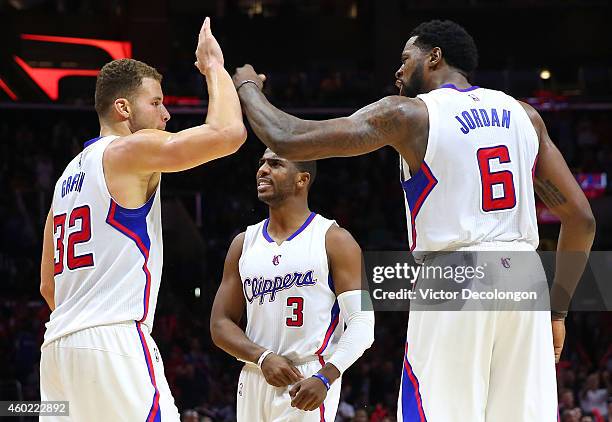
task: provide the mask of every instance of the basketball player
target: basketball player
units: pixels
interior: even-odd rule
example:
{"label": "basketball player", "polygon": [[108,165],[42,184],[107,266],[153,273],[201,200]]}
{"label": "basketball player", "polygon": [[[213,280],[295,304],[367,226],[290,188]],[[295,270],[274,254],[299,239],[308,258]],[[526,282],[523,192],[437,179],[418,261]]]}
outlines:
{"label": "basketball player", "polygon": [[[263,156],[256,176],[258,198],[269,206],[269,218],[248,228],[234,239],[227,254],[222,281],[214,301],[211,318],[211,335],[216,345],[245,363],[238,382],[237,403],[238,422],[265,421],[334,421],[339,401],[342,373],[359,358],[372,343],[374,336],[374,312],[362,311],[361,300],[368,297],[361,289],[361,249],[351,235],[333,222],[309,210],[308,191],[315,178],[316,162],[292,162],[280,157],[268,149]],[[239,325],[245,306],[247,310],[246,333]]]}
{"label": "basketball player", "polygon": [[583,270],[594,236],[595,223],[589,204],[558,150],[549,137],[542,119],[532,107],[501,92],[473,86],[468,81],[468,76],[477,66],[477,49],[471,36],[455,22],[434,20],[420,25],[414,29],[401,54],[401,65],[396,74],[399,96],[386,97],[346,117],[322,121],[304,121],[279,110],[268,102],[261,90],[263,81],[250,65],[239,68],[233,77],[242,105],[255,132],[264,143],[281,156],[295,161],[365,154],[390,144],[400,154],[402,185],[405,191],[410,249],[415,252],[465,250],[533,251],[539,245],[533,188],[553,213],[562,220],[557,253],[580,252],[581,260],[558,259],[551,297],[552,312],[488,312],[484,319],[468,312],[410,312],[397,420],[439,422],[466,421],[475,422],[556,421],[555,358],[559,358],[565,336],[564,321],[567,305]]}
{"label": "basketball player", "polygon": [[41,400],[68,400],[71,419],[77,421],[140,421],[179,420],[179,415],[164,375],[163,365],[151,333],[162,269],[162,233],[160,209],[160,173],[185,170],[236,151],[246,138],[239,102],[230,77],[224,68],[222,52],[210,29],[210,20],[206,18],[199,35],[195,64],[206,78],[209,96],[209,107],[205,124],[176,133],[163,131],[170,116],[163,104],[160,74],[153,68],[137,60],[125,59],[112,61],[102,68],[96,82],[95,105],[101,127],[100,136],[85,143],[84,150],[69,163],[55,187],[51,208],[45,226],[41,270],[41,292],[53,311],[47,326],[41,356]]}

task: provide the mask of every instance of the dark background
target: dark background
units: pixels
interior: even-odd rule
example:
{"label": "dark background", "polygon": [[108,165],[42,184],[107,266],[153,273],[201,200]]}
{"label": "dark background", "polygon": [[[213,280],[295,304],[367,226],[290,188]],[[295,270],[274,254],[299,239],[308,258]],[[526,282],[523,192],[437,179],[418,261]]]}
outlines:
{"label": "dark background", "polygon": [[[163,85],[172,117],[167,130],[175,131],[201,123],[205,117],[206,89],[192,62],[198,34],[204,16],[212,16],[212,28],[223,49],[228,70],[249,61],[269,77],[266,92],[274,103],[305,118],[320,119],[346,115],[369,102],[396,92],[393,83],[401,51],[414,25],[433,18],[450,18],[462,24],[475,38],[480,51],[480,67],[471,80],[481,86],[503,90],[534,105],[542,113],[550,133],[575,173],[612,173],[612,42],[608,31],[612,7],[607,1],[453,1],[322,1],[194,1],[0,0],[0,78],[18,98],[16,102],[0,89],[0,363],[0,399],[38,399],[38,360],[48,310],[38,292],[38,270],[43,226],[55,181],[67,163],[99,129],[93,105],[94,77],[68,77],[60,81],[59,100],[52,103],[13,60],[18,55],[33,67],[97,69],[111,58],[94,48],[25,41],[19,38],[24,33],[132,41],[134,57],[157,67],[164,75]],[[264,147],[251,132],[246,143],[237,154],[184,173],[164,175],[162,189],[165,251],[164,272],[153,334],[164,358],[167,377],[180,410],[196,409],[201,419],[233,421],[238,362],[211,344],[208,326],[210,307],[220,280],[223,260],[233,235],[266,217],[266,208],[256,200],[255,169]],[[323,160],[311,196],[311,208],[347,228],[365,250],[402,250],[407,248],[405,212],[399,177],[397,152],[385,147],[364,157]],[[609,374],[612,369],[612,319],[610,313],[575,312],[568,317],[566,345],[558,373],[562,421],[572,422],[606,417],[611,388]],[[376,344],[345,374],[340,420],[394,420],[405,333],[407,313],[377,313]],[[598,224],[594,250],[610,250],[612,197],[608,189],[588,192]],[[541,250],[555,250],[559,225],[541,222]],[[599,407],[595,411],[585,395],[596,395]],[[540,79],[542,69],[550,70],[551,79]],[[180,100],[189,99],[193,106],[178,106]]]}

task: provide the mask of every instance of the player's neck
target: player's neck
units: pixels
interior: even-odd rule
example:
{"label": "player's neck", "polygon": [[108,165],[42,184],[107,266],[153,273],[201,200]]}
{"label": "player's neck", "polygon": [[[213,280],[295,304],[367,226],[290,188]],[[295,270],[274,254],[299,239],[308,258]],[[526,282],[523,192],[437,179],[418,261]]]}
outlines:
{"label": "player's neck", "polygon": [[100,121],[100,135],[103,136],[117,135],[118,136],[127,136],[132,133],[126,123],[124,122],[111,123]]}
{"label": "player's neck", "polygon": [[269,207],[269,214],[268,233],[274,238],[279,239],[283,239],[291,235],[302,226],[310,214],[311,212],[308,207],[308,203],[298,203],[294,201],[283,201],[283,203]]}
{"label": "player's neck", "polygon": [[431,90],[436,89],[443,85],[451,84],[460,89],[465,89],[470,87],[471,85],[465,76],[453,69],[449,69],[445,71],[441,71],[438,75],[432,76],[431,83]]}

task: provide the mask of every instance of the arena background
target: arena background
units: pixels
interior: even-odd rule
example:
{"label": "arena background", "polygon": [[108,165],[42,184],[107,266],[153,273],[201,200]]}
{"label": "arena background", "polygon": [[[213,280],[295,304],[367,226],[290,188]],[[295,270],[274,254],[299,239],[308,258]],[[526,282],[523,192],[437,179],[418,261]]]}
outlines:
{"label": "arena background", "polygon": [[[157,67],[164,75],[163,88],[172,118],[167,129],[178,130],[203,122],[207,98],[203,79],[193,65],[197,34],[204,16],[212,16],[212,29],[222,46],[228,70],[249,61],[269,77],[265,89],[274,104],[303,117],[319,119],[349,114],[361,106],[396,91],[393,84],[401,50],[412,28],[425,19],[449,18],[463,25],[474,36],[480,51],[480,68],[472,77],[473,84],[503,90],[538,107],[552,136],[589,197],[598,225],[593,250],[611,250],[612,197],[606,180],[612,169],[612,38],[609,34],[612,6],[606,0],[391,0],[385,1],[363,0],[146,0],[0,0],[0,400],[39,400],[39,350],[49,312],[38,291],[42,230],[55,181],[70,159],[80,151],[83,142],[98,135],[97,119],[92,105],[96,70],[117,55],[130,55]],[[235,387],[240,364],[210,343],[209,312],[220,279],[224,257],[233,235],[265,217],[266,209],[256,198],[255,171],[264,148],[251,131],[246,143],[237,154],[184,173],[164,175],[162,192],[165,251],[165,264],[153,334],[165,359],[166,375],[185,420],[230,421],[235,420]],[[337,221],[354,235],[364,250],[407,249],[406,225],[396,152],[386,148],[363,157],[320,161],[318,177],[310,196],[312,209]],[[612,391],[612,314],[575,312],[567,318],[567,338],[558,374],[561,421],[612,421],[610,399]],[[407,313],[378,313],[375,345],[345,374],[338,421],[394,421]],[[541,250],[554,250],[560,224],[538,203]]]}

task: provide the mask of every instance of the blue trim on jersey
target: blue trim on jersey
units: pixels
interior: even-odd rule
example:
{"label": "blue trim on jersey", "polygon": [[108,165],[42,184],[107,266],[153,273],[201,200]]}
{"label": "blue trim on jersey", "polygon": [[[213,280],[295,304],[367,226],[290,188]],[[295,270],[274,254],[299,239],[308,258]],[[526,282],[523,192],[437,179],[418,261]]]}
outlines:
{"label": "blue trim on jersey", "polygon": [[311,214],[309,216],[300,228],[286,240],[290,241],[298,235],[311,223],[314,218],[316,214],[315,212],[311,212]]}
{"label": "blue trim on jersey", "polygon": [[150,246],[150,240],[147,229],[146,218],[153,204],[156,194],[153,194],[144,205],[135,209],[124,208],[119,205],[111,198],[109,210],[106,221],[110,225],[129,238],[134,242],[144,258],[144,262],[142,268],[145,275],[145,283],[143,297],[143,315],[139,322],[144,321],[148,315],[148,304],[150,295],[151,281],[151,276],[148,267],[148,261]]}
{"label": "blue trim on jersey", "polygon": [[338,325],[339,319],[340,310],[338,301],[336,299],[331,309],[330,314],[330,323],[327,330],[322,344],[319,349],[314,353],[317,355],[322,355],[328,345],[330,340]]}
{"label": "blue trim on jersey", "polygon": [[422,401],[419,389],[419,383],[417,378],[412,369],[407,357],[407,344],[406,347],[406,352],[404,356],[402,376],[401,379],[401,395],[402,417],[402,422],[427,422],[422,405]]}
{"label": "blue trim on jersey", "polygon": [[97,136],[99,137],[93,138],[89,140],[84,143],[84,148],[85,148],[94,143],[102,138],[102,136]]}
{"label": "blue trim on jersey", "polygon": [[274,242],[274,240],[269,236],[267,228],[268,228],[269,220],[269,218],[265,220],[262,232],[265,239],[270,243]]}
{"label": "blue trim on jersey", "polygon": [[419,170],[409,179],[401,182],[409,208],[411,219],[412,238],[411,251],[415,249],[417,236],[416,229],[416,219],[422,205],[436,185],[437,185],[438,181],[425,161],[423,161]]}
{"label": "blue trim on jersey", "polygon": [[335,288],[332,276],[330,275],[332,274],[328,274],[328,284],[330,289],[334,294],[335,296]]}
{"label": "blue trim on jersey", "polygon": [[[290,241],[302,232],[312,221],[316,215],[315,211],[311,213],[306,220],[299,229],[286,239],[286,241]],[[275,242],[270,236],[268,232],[269,218],[265,220],[262,231],[262,233],[265,239],[270,243]]]}
{"label": "blue trim on jersey", "polygon": [[[147,256],[150,248],[150,239],[148,235],[146,218],[154,202],[155,194],[153,194],[148,200],[147,202],[140,207],[135,209],[124,208],[112,200],[111,201],[115,203],[115,208],[113,218],[116,221],[140,238],[147,251]],[[119,231],[136,241],[133,236],[118,227]]]}
{"label": "blue trim on jersey", "polygon": [[153,399],[149,412],[146,419],[147,422],[161,422],[161,413],[159,408],[159,404],[160,394],[157,387],[153,365],[146,341],[143,333],[140,327],[140,323],[137,321],[136,326],[143,351],[150,379],[151,382],[154,388],[154,392]]}
{"label": "blue trim on jersey", "polygon": [[438,88],[448,88],[453,89],[460,92],[467,92],[481,88],[478,86],[473,86],[463,89],[457,88],[454,84],[450,83],[442,85]]}

